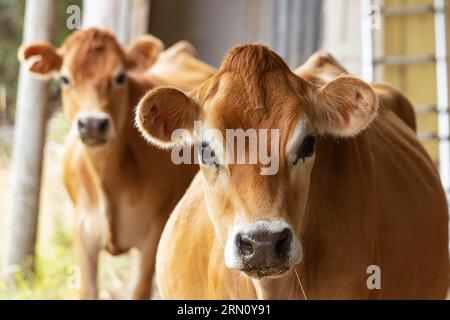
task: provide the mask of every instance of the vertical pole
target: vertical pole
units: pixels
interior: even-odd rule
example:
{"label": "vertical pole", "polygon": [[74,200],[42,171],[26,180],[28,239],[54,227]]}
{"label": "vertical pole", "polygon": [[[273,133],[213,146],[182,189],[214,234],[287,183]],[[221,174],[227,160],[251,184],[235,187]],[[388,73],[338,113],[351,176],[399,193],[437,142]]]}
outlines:
{"label": "vertical pole", "polygon": [[[107,29],[111,31],[118,36],[119,36],[120,32],[119,27],[121,25],[120,20],[121,16],[121,10],[124,4],[122,3],[128,4],[128,0],[97,0],[93,1],[85,0],[83,2],[83,10],[82,27],[84,28],[97,27]],[[123,43],[122,41],[127,39],[119,39],[119,41]]]}
{"label": "vertical pole", "polygon": [[138,37],[148,32],[150,12],[150,0],[132,0],[130,11],[129,26],[129,33],[128,37],[130,42],[134,41]]}
{"label": "vertical pole", "polygon": [[362,76],[365,81],[370,83],[374,81],[374,71],[373,58],[372,19],[372,5],[371,0],[361,0],[361,26],[362,30],[361,34],[362,54]]}
{"label": "vertical pole", "polygon": [[[6,261],[7,266],[16,266],[33,268],[38,216],[42,162],[46,123],[46,109],[49,96],[48,87],[48,81],[37,80],[27,73],[23,65],[20,69],[16,114],[12,163],[12,205]],[[54,36],[56,17],[57,0],[26,0],[23,42],[27,43],[37,40],[52,40]]]}
{"label": "vertical pole", "polygon": [[439,144],[439,166],[442,184],[448,196],[450,189],[450,144],[449,139],[450,129],[449,106],[449,93],[447,45],[446,24],[446,11],[445,0],[434,0],[435,18],[435,36],[436,58],[437,93],[437,108],[439,113],[438,120]]}

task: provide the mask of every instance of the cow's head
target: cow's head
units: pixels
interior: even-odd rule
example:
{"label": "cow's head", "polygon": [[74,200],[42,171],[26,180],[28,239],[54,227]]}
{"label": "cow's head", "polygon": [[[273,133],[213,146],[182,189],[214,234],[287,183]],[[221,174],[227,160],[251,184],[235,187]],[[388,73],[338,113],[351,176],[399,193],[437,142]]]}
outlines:
{"label": "cow's head", "polygon": [[[136,120],[143,134],[152,142],[163,147],[186,142],[200,146],[201,170],[205,185],[205,196],[209,215],[219,240],[224,245],[225,263],[229,268],[238,269],[255,278],[281,275],[302,259],[302,252],[299,237],[308,197],[311,173],[314,163],[317,137],[323,135],[342,137],[353,137],[370,124],[377,111],[377,101],[375,93],[369,85],[353,77],[340,77],[323,86],[315,85],[293,74],[279,56],[264,46],[247,45],[232,49],[226,56],[218,73],[196,90],[188,94],[173,88],[159,88],[149,92],[141,101],[137,110]],[[261,149],[274,151],[279,159],[279,170],[274,174],[264,174],[266,165],[258,152],[257,163],[236,164],[222,159],[230,142],[225,138],[225,143],[216,143],[221,139],[214,139],[195,130],[194,120],[200,120],[203,128],[215,128],[226,137],[226,129],[277,129],[280,135],[277,142],[269,133],[255,149],[246,144],[245,159],[250,161],[251,153]],[[171,135],[179,128],[185,129],[183,134]],[[275,150],[270,147],[274,144],[279,145]]]}
{"label": "cow's head", "polygon": [[115,136],[123,129],[128,111],[128,83],[127,76],[130,71],[144,70],[152,65],[163,47],[161,41],[151,36],[144,36],[140,38],[129,48],[122,48],[112,34],[105,30],[92,28],[75,32],[66,39],[60,48],[56,48],[47,42],[37,42],[22,46],[19,51],[19,58],[26,63],[28,70],[38,77],[46,79],[54,77],[60,80],[62,91],[62,101],[65,112],[72,123],[72,132],[76,134],[86,146],[97,146],[104,145],[114,140]]}

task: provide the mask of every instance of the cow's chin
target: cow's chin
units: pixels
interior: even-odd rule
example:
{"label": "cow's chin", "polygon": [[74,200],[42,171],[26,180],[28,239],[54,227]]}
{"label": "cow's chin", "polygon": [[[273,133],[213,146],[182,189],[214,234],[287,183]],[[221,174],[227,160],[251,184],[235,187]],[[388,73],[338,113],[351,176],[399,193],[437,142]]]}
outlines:
{"label": "cow's chin", "polygon": [[269,267],[261,269],[245,269],[241,270],[242,273],[251,278],[259,280],[259,279],[266,278],[278,278],[284,276],[290,269],[291,268],[286,266],[284,267]]}
{"label": "cow's chin", "polygon": [[84,145],[85,146],[89,148],[96,148],[103,147],[107,145],[109,141],[105,138],[81,138],[81,141]]}

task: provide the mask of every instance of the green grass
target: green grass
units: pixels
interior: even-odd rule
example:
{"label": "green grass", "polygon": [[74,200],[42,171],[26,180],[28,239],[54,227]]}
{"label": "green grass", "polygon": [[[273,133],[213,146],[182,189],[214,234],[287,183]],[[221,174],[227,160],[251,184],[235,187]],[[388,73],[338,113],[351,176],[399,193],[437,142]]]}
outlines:
{"label": "green grass", "polygon": [[71,278],[71,268],[74,264],[74,257],[72,247],[61,245],[54,243],[45,248],[41,246],[37,251],[36,268],[32,279],[26,278],[22,273],[15,273],[15,288],[8,287],[5,281],[0,281],[0,299],[72,299],[76,298],[76,288],[69,285]]}

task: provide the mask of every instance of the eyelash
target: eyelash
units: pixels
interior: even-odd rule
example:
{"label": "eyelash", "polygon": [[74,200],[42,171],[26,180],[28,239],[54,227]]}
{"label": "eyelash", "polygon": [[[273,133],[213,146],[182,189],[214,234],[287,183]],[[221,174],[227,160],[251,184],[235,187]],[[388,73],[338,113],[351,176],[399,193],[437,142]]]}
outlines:
{"label": "eyelash", "polygon": [[309,135],[307,136],[306,136],[302,143],[297,152],[296,159],[295,159],[293,164],[295,165],[297,164],[299,160],[305,161],[306,158],[311,156],[314,154],[316,142],[316,136],[314,135]]}

